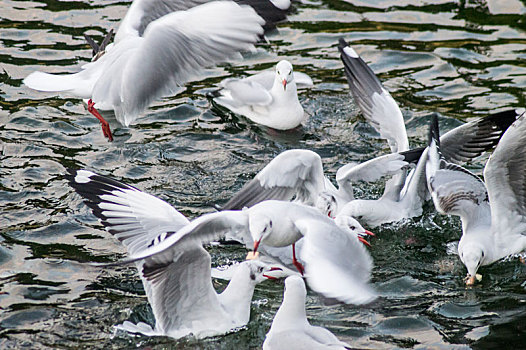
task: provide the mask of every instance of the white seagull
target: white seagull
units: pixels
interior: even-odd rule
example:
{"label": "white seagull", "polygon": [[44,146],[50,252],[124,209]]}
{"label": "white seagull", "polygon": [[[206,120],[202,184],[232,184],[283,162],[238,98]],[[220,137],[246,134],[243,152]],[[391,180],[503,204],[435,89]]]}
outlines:
{"label": "white seagull", "polygon": [[282,303],[274,318],[270,329],[266,336],[263,346],[263,350],[279,350],[312,349],[343,350],[352,348],[349,344],[342,342],[333,334],[328,330],[322,327],[310,325],[306,317],[305,304],[307,292],[303,280],[298,276],[290,276],[285,281],[285,289]]}
{"label": "white seagull", "polygon": [[426,167],[427,182],[436,208],[440,213],[460,216],[462,223],[462,235],[458,247],[458,253],[468,272],[466,284],[471,285],[475,283],[479,267],[490,264],[507,256],[521,253],[526,250],[526,125],[524,108],[517,111],[521,116],[507,129],[487,163],[484,170],[485,182],[465,168],[446,161],[440,152],[440,142],[438,136],[438,123],[434,119],[430,128],[429,152]]}
{"label": "white seagull", "polygon": [[368,284],[372,267],[372,260],[365,248],[356,238],[356,234],[350,234],[349,231],[337,225],[335,221],[320,213],[314,208],[301,204],[282,201],[268,200],[241,211],[225,211],[203,215],[152,247],[132,255],[120,263],[129,263],[149,258],[160,264],[172,261],[174,256],[185,250],[187,246],[219,239],[227,234],[244,236],[248,230],[252,238],[255,254],[261,244],[272,247],[284,247],[292,245],[293,253],[293,264],[301,270],[294,251],[294,243],[303,237],[303,246],[300,257],[304,264],[304,274],[310,287],[316,292],[326,297],[346,303],[363,304],[375,300],[376,294]]}
{"label": "white seagull", "polygon": [[[79,73],[60,75],[49,74],[38,71],[34,72],[24,79],[24,83],[31,88],[42,91],[65,92],[88,100],[88,111],[98,118],[102,125],[104,135],[112,140],[112,136],[109,125],[95,108],[114,111],[117,121],[126,126],[130,125],[152,102],[160,97],[171,93],[176,88],[190,79],[203,68],[227,60],[242,51],[254,50],[254,44],[263,32],[264,19],[260,17],[252,7],[238,4],[233,1],[211,1],[192,8],[192,3],[183,1],[148,0],[135,0],[122,22],[117,32],[113,46],[98,59],[83,66]],[[261,3],[273,4],[267,0]]]}
{"label": "white seagull", "polygon": [[276,65],[275,72],[265,71],[249,77],[241,79],[230,78],[225,80],[221,83],[222,89],[217,92],[218,96],[214,98],[215,102],[229,109],[235,113],[242,115],[254,122],[278,130],[288,130],[298,127],[305,119],[305,113],[298,99],[297,86],[313,86],[312,80],[308,75],[298,72],[293,72],[292,64],[286,60],[282,60]]}
{"label": "white seagull", "polygon": [[[336,178],[339,188],[347,188],[347,193],[352,193],[352,182],[361,181],[375,181],[386,175],[394,175],[386,184],[384,192],[381,198],[374,200],[351,199],[344,206],[338,196],[333,195],[335,189],[331,189],[320,196],[318,207],[333,215],[348,215],[371,227],[379,226],[384,223],[394,222],[421,215],[423,202],[428,196],[425,178],[425,164],[427,153],[422,149],[408,150],[407,134],[401,112],[397,104],[370,68],[344,40],[340,38],[339,49],[349,86],[356,103],[361,109],[365,118],[387,141],[393,154],[379,157],[361,164],[349,164],[339,169]],[[518,118],[515,111],[505,111],[467,123],[448,132],[441,139],[446,159],[457,162],[466,162],[493,148],[509,125]],[[417,165],[406,177],[407,163],[417,161]]]}
{"label": "white seagull", "polygon": [[[425,163],[427,151],[422,148],[396,153],[387,154],[362,163],[351,163],[338,169],[336,176],[338,189],[325,177],[321,157],[313,151],[297,149],[284,151],[267,164],[254,178],[246,184],[226,203],[219,209],[224,210],[236,210],[252,206],[262,201],[271,199],[297,202],[316,207],[323,213],[333,218],[339,215],[346,217],[350,216],[372,227],[387,223],[421,215],[423,202],[428,196],[425,178]],[[508,110],[471,121],[451,130],[441,137],[443,153],[449,161],[464,162],[475,158],[495,146],[506,129],[518,116],[515,110]],[[359,181],[374,182],[382,177],[397,174],[418,160],[417,167],[401,185],[397,180],[391,180],[392,185],[387,185],[382,198],[374,200],[362,200],[354,197],[353,184]]]}
{"label": "white seagull", "polygon": [[[250,315],[250,306],[255,285],[266,279],[273,279],[272,271],[280,269],[263,263],[257,260],[244,262],[238,265],[226,289],[218,295],[211,282],[211,257],[197,240],[187,243],[184,250],[172,251],[169,259],[148,258],[135,262],[155,318],[155,328],[141,322],[135,325],[127,321],[116,328],[149,336],[158,335],[180,338],[191,334],[198,338],[223,334],[248,323]],[[66,177],[73,188],[85,199],[85,203],[90,207],[108,231],[123,243],[131,256],[156,247],[190,222],[186,218],[166,202],[140,191],[133,187],[85,170],[71,171]]]}

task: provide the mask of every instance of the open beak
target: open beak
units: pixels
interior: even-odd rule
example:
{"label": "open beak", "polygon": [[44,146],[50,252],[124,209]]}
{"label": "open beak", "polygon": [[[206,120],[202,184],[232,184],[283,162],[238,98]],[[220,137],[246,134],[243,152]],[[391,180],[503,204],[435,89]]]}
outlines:
{"label": "open beak", "polygon": [[[282,269],[278,267],[271,267],[268,272],[277,271],[282,271]],[[268,279],[275,280],[276,280],[279,278],[265,274],[262,275]]]}
{"label": "open beak", "polygon": [[370,247],[371,247],[371,244],[366,240],[362,237],[360,236],[358,236],[358,240],[364,244]]}
{"label": "open beak", "polygon": [[364,230],[364,233],[367,235],[374,236],[376,235],[372,232],[367,230]]}
{"label": "open beak", "polygon": [[285,90],[286,90],[287,82],[287,80],[285,79],[283,79],[282,82],[284,89]]}

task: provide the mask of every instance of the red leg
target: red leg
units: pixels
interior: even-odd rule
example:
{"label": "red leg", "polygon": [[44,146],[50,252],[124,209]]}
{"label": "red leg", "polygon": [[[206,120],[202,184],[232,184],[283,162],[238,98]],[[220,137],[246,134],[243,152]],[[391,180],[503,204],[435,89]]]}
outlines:
{"label": "red leg", "polygon": [[103,135],[109,139],[109,141],[113,141],[113,137],[110,129],[109,124],[100,114],[94,107],[94,102],[90,99],[88,102],[88,111],[93,115],[100,121],[102,127]]}
{"label": "red leg", "polygon": [[304,273],[304,268],[302,264],[296,259],[295,250],[295,244],[292,244],[293,256],[293,263],[294,265],[298,270],[301,274],[303,277]]}

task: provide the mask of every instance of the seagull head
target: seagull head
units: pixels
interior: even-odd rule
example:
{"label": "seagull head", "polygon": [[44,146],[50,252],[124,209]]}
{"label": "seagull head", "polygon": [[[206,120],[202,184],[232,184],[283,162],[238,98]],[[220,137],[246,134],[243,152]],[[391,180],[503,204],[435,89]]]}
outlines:
{"label": "seagull head", "polygon": [[331,194],[326,192],[322,192],[318,197],[316,204],[316,208],[323,214],[327,215],[332,218],[336,218],[335,217],[337,210],[337,202],[335,197]]}
{"label": "seagull head", "polygon": [[471,242],[468,244],[461,244],[465,242],[461,242],[458,248],[458,252],[461,260],[466,267],[468,271],[468,275],[466,281],[466,285],[474,285],[478,269],[483,263],[485,259],[485,253],[483,247],[479,244]]}
{"label": "seagull head", "polygon": [[253,249],[256,253],[258,248],[262,240],[263,240],[271,234],[273,225],[272,220],[270,217],[264,214],[254,214],[249,217],[249,230],[254,242],[254,247]]}
{"label": "seagull head", "polygon": [[291,63],[285,60],[281,60],[276,66],[276,77],[275,79],[279,81],[280,85],[281,83],[285,92],[286,89],[288,84],[292,82],[294,77],[293,76],[293,67]]}
{"label": "seagull head", "polygon": [[264,281],[268,279],[277,279],[283,277],[283,272],[282,268],[277,266],[269,265],[261,261],[256,259],[257,260],[249,260],[242,263],[244,266],[245,264],[248,269],[250,280],[257,284]]}
{"label": "seagull head", "polygon": [[354,237],[356,237],[359,241],[368,246],[371,244],[363,237],[369,236],[375,236],[375,234],[363,228],[363,227],[357,220],[350,216],[346,215],[338,215],[335,219],[336,224]]}
{"label": "seagull head", "polygon": [[302,280],[304,279],[297,275],[294,275],[287,277],[285,281],[285,295],[290,294],[294,295],[303,296],[303,298],[305,298],[307,293],[304,281]]}

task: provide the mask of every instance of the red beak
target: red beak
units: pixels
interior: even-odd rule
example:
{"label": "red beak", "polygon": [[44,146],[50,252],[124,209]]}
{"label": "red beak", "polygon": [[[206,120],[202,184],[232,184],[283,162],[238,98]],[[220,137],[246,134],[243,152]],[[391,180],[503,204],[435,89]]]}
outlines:
{"label": "red beak", "polygon": [[370,247],[371,247],[371,244],[366,240],[362,237],[360,236],[358,236],[358,240],[364,244]]}
{"label": "red beak", "polygon": [[286,90],[287,82],[286,78],[285,80],[284,78],[282,82],[284,89],[285,90]]}
{"label": "red beak", "polygon": [[261,241],[261,239],[259,240],[254,242],[253,250],[255,254],[256,253],[258,248]]}
{"label": "red beak", "polygon": [[370,231],[366,230],[365,229],[365,234],[372,236],[375,236],[375,234]]}
{"label": "red beak", "polygon": [[[269,269],[269,272],[274,271],[282,271],[282,269],[278,267],[273,267]],[[262,275],[268,279],[275,280],[279,279],[278,278],[264,274]]]}

